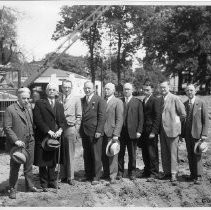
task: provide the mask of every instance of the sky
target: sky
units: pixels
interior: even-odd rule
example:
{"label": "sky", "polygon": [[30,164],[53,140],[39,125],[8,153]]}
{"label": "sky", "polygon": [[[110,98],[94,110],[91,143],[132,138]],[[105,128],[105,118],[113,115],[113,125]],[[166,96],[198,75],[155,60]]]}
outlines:
{"label": "sky", "polygon": [[[17,41],[18,45],[28,61],[42,59],[46,54],[56,50],[61,42],[51,40],[51,36],[55,30],[57,22],[60,18],[59,14],[61,6],[66,5],[71,6],[71,1],[30,1],[32,2],[26,1],[0,1],[0,8],[4,6],[13,8],[21,12],[17,22]],[[87,53],[87,47],[83,43],[78,40],[71,47],[68,51],[69,54],[76,56],[81,56],[79,55],[85,56]]]}

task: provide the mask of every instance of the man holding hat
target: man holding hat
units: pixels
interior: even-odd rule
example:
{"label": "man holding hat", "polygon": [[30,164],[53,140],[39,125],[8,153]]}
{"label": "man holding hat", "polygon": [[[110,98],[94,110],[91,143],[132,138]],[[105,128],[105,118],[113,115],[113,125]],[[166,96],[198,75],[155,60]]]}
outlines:
{"label": "man holding hat", "polygon": [[117,149],[120,147],[118,138],[119,138],[123,123],[123,102],[119,99],[114,96],[115,89],[115,85],[111,83],[107,83],[104,88],[105,94],[105,98],[107,102],[106,113],[106,120],[104,128],[104,135],[102,149],[102,158],[104,174],[102,178],[109,179],[111,184],[114,183],[118,172],[118,153]]}
{"label": "man holding hat", "polygon": [[76,138],[78,134],[81,122],[82,112],[81,105],[81,101],[79,97],[74,96],[72,92],[73,86],[72,80],[70,77],[68,78],[62,82],[63,100],[64,112],[66,119],[65,129],[64,129],[62,141],[62,159],[63,163],[61,166],[61,181],[64,182],[68,183],[70,185],[74,185],[74,166],[75,146]]}
{"label": "man holding hat", "polygon": [[21,164],[25,164],[24,165],[25,186],[27,191],[37,192],[37,188],[34,185],[32,181],[32,166],[34,159],[34,147],[35,139],[34,141],[33,121],[32,112],[29,107],[30,91],[28,88],[19,88],[18,91],[18,101],[7,108],[5,112],[4,129],[7,139],[6,143],[6,147],[10,152],[11,157],[10,162],[10,167],[9,184],[10,192],[9,196],[12,200],[16,198],[16,185],[18,178],[18,174]]}
{"label": "man holding hat", "polygon": [[200,152],[197,152],[198,148],[196,147],[200,146],[201,142],[205,141],[207,137],[209,124],[208,109],[206,103],[199,98],[195,96],[196,94],[196,90],[193,84],[189,84],[186,89],[186,95],[188,96],[188,100],[184,103],[186,109],[187,115],[185,122],[183,126],[183,137],[185,137],[186,145],[188,154],[188,158],[190,171],[190,175],[189,179],[194,181],[195,184],[201,184],[202,178],[203,169],[202,160],[202,156]]}
{"label": "man holding hat", "polygon": [[55,98],[59,91],[58,82],[56,79],[51,79],[46,89],[47,99],[43,99],[36,101],[34,111],[34,121],[36,126],[35,135],[35,160],[34,162],[36,166],[39,166],[39,170],[40,182],[42,188],[44,192],[48,192],[47,188],[53,188],[57,189],[56,179],[55,174],[55,170],[57,159],[58,149],[53,150],[48,152],[46,145],[48,137],[52,139],[59,139],[62,133],[64,126],[65,122],[64,109],[62,104],[58,102]]}

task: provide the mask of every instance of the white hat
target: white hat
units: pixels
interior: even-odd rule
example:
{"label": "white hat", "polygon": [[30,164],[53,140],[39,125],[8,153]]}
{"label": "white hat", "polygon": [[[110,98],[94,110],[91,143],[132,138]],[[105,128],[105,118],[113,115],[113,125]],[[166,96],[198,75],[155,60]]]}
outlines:
{"label": "white hat", "polygon": [[201,155],[199,154],[204,153],[208,150],[208,146],[207,143],[203,141],[204,142],[199,141],[195,144],[194,149],[194,153],[197,155]]}
{"label": "white hat", "polygon": [[110,157],[115,155],[119,153],[120,149],[120,144],[118,140],[113,140],[113,139],[109,141],[106,148],[106,155]]}
{"label": "white hat", "polygon": [[59,82],[57,78],[56,79],[56,74],[52,74],[50,78],[50,80],[47,86],[47,89],[52,88],[53,88],[59,92]]}

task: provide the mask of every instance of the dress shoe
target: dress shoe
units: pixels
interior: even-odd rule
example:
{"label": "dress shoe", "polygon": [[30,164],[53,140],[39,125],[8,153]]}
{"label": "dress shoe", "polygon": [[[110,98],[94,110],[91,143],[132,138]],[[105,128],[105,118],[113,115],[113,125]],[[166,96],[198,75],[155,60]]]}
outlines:
{"label": "dress shoe", "polygon": [[154,180],[158,177],[156,175],[152,174],[147,178],[147,182],[151,182],[156,181]]}
{"label": "dress shoe", "polygon": [[[49,188],[57,189],[57,184],[51,183],[49,183],[48,185],[48,189]],[[59,185],[58,188],[59,189],[60,189]]]}
{"label": "dress shoe", "polygon": [[133,181],[134,180],[137,178],[133,175],[129,175],[129,179]]}
{"label": "dress shoe", "polygon": [[94,179],[91,183],[92,185],[96,185],[100,183],[99,181],[95,180]]}
{"label": "dress shoe", "polygon": [[109,176],[107,175],[103,175],[101,178],[101,179],[106,180],[110,179],[109,178]]}
{"label": "dress shoe", "polygon": [[110,181],[110,184],[116,184],[118,182],[116,180],[112,178]]}
{"label": "dress shoe", "polygon": [[39,192],[39,190],[35,187],[34,186],[29,188],[28,187],[27,192]]}
{"label": "dress shoe", "polygon": [[9,198],[12,199],[16,199],[16,190],[14,188],[10,188]]}
{"label": "dress shoe", "polygon": [[42,187],[42,191],[44,192],[48,192],[48,189],[44,187]]}
{"label": "dress shoe", "polygon": [[202,181],[202,177],[200,176],[198,176],[198,177],[194,179],[194,184],[199,185],[201,185]]}
{"label": "dress shoe", "polygon": [[149,178],[150,176],[150,174],[143,172],[145,173],[143,173],[138,177],[141,178]]}
{"label": "dress shoe", "polygon": [[161,180],[166,180],[171,179],[171,174],[163,174],[165,175],[160,175],[159,178]]}
{"label": "dress shoe", "polygon": [[74,186],[75,184],[75,180],[71,179],[68,179],[67,182],[68,184]]}
{"label": "dress shoe", "polygon": [[118,173],[116,179],[117,180],[122,180],[123,176],[123,174],[122,173]]}
{"label": "dress shoe", "polygon": [[67,178],[63,178],[59,181],[62,183],[67,183]]}
{"label": "dress shoe", "polygon": [[172,176],[170,180],[172,184],[173,185],[177,185],[177,175],[176,174],[172,174]]}
{"label": "dress shoe", "polygon": [[82,182],[87,182],[92,180],[92,178],[88,177],[82,177],[84,178],[80,178],[79,181]]}

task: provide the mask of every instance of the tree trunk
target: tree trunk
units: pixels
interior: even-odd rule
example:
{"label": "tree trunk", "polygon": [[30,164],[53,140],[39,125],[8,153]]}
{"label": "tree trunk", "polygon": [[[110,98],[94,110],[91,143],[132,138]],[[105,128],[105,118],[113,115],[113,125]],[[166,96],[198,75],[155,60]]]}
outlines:
{"label": "tree trunk", "polygon": [[178,92],[182,91],[183,77],[182,72],[180,71],[178,71]]}
{"label": "tree trunk", "polygon": [[120,54],[122,42],[120,41],[122,41],[121,38],[121,33],[118,33],[118,44],[117,59],[117,71],[118,85],[121,84],[121,69]]}

